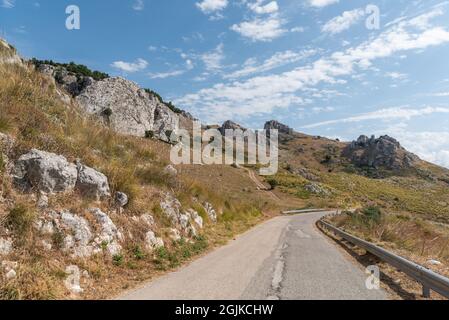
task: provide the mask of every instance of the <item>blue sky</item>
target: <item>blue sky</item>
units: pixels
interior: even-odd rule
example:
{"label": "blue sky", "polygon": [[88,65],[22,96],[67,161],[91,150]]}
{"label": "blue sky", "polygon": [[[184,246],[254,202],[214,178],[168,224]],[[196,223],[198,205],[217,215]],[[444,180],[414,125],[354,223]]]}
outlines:
{"label": "blue sky", "polygon": [[[372,1],[352,0],[109,0],[0,0],[0,35],[16,46],[23,56],[81,63],[116,76],[122,76],[157,91],[167,100],[171,100],[205,122],[216,123],[231,119],[253,128],[260,128],[266,120],[277,119],[302,132],[347,140],[352,140],[362,134],[391,134],[409,149],[425,159],[449,167],[449,1],[419,0]],[[81,30],[66,30],[66,7],[72,3],[80,8]],[[379,28],[372,28],[372,10],[367,10],[367,5],[375,5],[379,12]]]}

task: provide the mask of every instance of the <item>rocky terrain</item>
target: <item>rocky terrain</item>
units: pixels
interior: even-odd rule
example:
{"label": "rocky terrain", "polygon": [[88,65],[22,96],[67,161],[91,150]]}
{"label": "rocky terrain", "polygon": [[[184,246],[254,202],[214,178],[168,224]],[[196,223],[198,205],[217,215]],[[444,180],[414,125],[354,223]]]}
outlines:
{"label": "rocky terrain", "polygon": [[383,136],[376,139],[374,136],[370,138],[366,136],[362,135],[357,140],[352,142],[344,149],[343,154],[346,157],[357,167],[385,168],[389,170],[399,171],[405,169],[411,168],[421,160],[415,155],[405,150],[398,141],[391,137],[387,136]]}
{"label": "rocky terrain", "polygon": [[158,97],[143,89],[131,81],[121,78],[107,78],[95,81],[92,77],[73,74],[63,67],[57,67],[47,64],[38,64],[38,70],[43,73],[55,78],[56,82],[67,92],[71,95],[87,114],[93,115],[97,119],[119,133],[141,137],[149,136],[169,143],[171,133],[178,131],[181,116],[184,121],[193,119],[187,112],[177,114],[160,101]]}
{"label": "rocky terrain", "polygon": [[[423,161],[400,146],[399,142],[390,137],[370,138],[363,136],[351,143],[302,134],[275,120],[265,123],[265,129],[277,129],[280,133],[280,170],[276,175],[259,180],[254,173],[258,166],[173,166],[169,164],[170,134],[180,128],[190,128],[192,116],[167,104],[155,93],[127,80],[96,73],[96,78],[46,64],[35,65],[20,58],[12,47],[2,40],[0,49],[0,299],[106,298],[155,275],[178,266],[210,248],[220,245],[264,219],[288,208],[360,208],[370,203],[400,215],[408,214],[433,223],[449,223],[448,170]],[[220,129],[245,129],[235,122],[227,121],[221,126],[207,126]]]}
{"label": "rocky terrain", "polygon": [[[248,187],[245,197],[239,195],[243,185],[253,185],[245,171],[226,166],[214,172],[217,177],[212,177],[208,168],[195,168],[195,172],[169,165],[170,135],[181,125],[188,125],[192,118],[188,113],[172,109],[156,94],[140,88],[134,83],[124,79],[99,76],[97,80],[48,64],[35,65],[20,58],[12,47],[2,40],[0,55],[0,299],[105,298],[156,274],[175,267],[206,250],[224,242],[263,219],[262,210],[273,210],[275,204],[263,200],[265,196],[254,187]],[[224,176],[233,178],[217,184]],[[226,196],[226,191],[237,196]]]}

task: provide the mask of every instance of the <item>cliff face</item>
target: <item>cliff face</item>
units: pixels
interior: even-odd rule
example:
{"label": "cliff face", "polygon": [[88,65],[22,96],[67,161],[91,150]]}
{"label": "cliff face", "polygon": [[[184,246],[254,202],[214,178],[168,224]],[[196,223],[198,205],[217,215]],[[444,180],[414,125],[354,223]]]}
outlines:
{"label": "cliff face", "polygon": [[76,98],[81,107],[88,113],[96,116],[116,131],[122,133],[142,137],[149,134],[164,141],[169,141],[171,132],[178,130],[179,116],[164,105],[155,97],[146,92],[133,82],[120,78],[110,78],[100,81],[94,81],[89,85],[84,88]]}
{"label": "cliff face", "polygon": [[350,144],[344,149],[343,154],[346,157],[355,165],[359,167],[363,167],[384,168],[390,170],[398,171],[412,167],[416,163],[420,161],[418,157],[404,149],[397,140],[388,136],[383,136],[376,139],[374,136],[370,138],[362,135],[358,139]]}

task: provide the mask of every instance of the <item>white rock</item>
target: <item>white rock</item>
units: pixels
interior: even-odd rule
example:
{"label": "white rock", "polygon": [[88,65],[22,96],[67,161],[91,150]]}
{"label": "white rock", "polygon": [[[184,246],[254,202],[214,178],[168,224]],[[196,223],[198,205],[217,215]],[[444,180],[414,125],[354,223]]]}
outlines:
{"label": "white rock", "polygon": [[159,238],[155,236],[154,232],[150,231],[146,233],[145,241],[147,250],[151,251],[158,248],[163,247],[164,247],[164,243],[162,238]]}
{"label": "white rock", "polygon": [[41,234],[46,235],[53,235],[55,233],[55,229],[53,224],[54,223],[50,221],[47,221],[43,222],[40,228],[40,230]]}
{"label": "white rock", "polygon": [[92,239],[92,235],[89,224],[85,219],[77,215],[75,215],[67,211],[62,211],[60,223],[62,227],[66,229],[71,232],[73,236],[70,234],[65,236],[64,243],[64,251],[72,251],[72,256],[74,257],[85,258],[90,257],[93,253],[93,247],[89,244]]}
{"label": "white rock", "polygon": [[18,262],[8,261],[2,261],[2,265],[1,263],[2,269],[6,272],[7,272],[13,269],[17,269],[18,267]]}
{"label": "white rock", "polygon": [[0,238],[0,256],[5,255],[7,255],[11,253],[13,248],[12,245],[12,241],[8,239]]}
{"label": "white rock", "polygon": [[186,230],[187,234],[191,237],[196,237],[198,234],[196,228],[192,225],[190,225]]}
{"label": "white rock", "polygon": [[11,270],[7,272],[5,276],[6,278],[6,280],[11,280],[15,278],[16,278],[17,274],[15,270],[11,269]]}
{"label": "white rock", "polygon": [[426,262],[431,265],[438,266],[442,265],[442,263],[440,261],[434,260],[433,259]]}
{"label": "white rock", "polygon": [[206,202],[205,202],[203,206],[210,220],[215,223],[216,221],[217,223],[217,214],[213,207],[210,203]]}
{"label": "white rock", "polygon": [[[115,130],[123,134],[144,137],[147,132],[152,132],[155,138],[168,140],[166,131],[174,131],[178,129],[179,117],[165,105],[161,103],[157,97],[146,92],[135,83],[121,78],[111,78],[100,81],[94,81],[84,89],[76,98],[80,105],[87,113],[92,114]],[[105,115],[104,110],[109,110],[111,114]]]}
{"label": "white rock", "polygon": [[111,195],[107,177],[103,174],[91,168],[81,164],[78,160],[77,165],[78,175],[76,184],[76,188],[84,195],[96,199],[100,199],[108,197]]}
{"label": "white rock", "polygon": [[122,248],[118,242],[123,240],[123,235],[119,231],[116,226],[107,214],[103,212],[99,208],[94,208],[89,211],[94,215],[101,228],[101,232],[99,236],[96,241],[97,243],[102,244],[107,243],[107,249],[111,255],[115,255],[119,254]]}
{"label": "white rock", "polygon": [[180,222],[180,216],[181,204],[178,199],[177,199],[172,195],[168,193],[165,196],[164,200],[160,202],[160,204],[161,208],[167,217],[171,220],[174,225],[178,225]]}
{"label": "white rock", "polygon": [[154,219],[152,215],[148,214],[143,214],[140,218],[141,221],[151,227],[152,226],[154,225]]}
{"label": "white rock", "polygon": [[49,241],[45,240],[43,240],[42,239],[41,244],[44,249],[44,250],[49,251],[53,250],[52,249],[52,245]]}
{"label": "white rock", "polygon": [[189,216],[185,214],[181,214],[179,218],[179,221],[182,228],[185,229],[189,226],[190,223]]}
{"label": "white rock", "polygon": [[69,163],[65,157],[51,153],[33,149],[28,153],[20,157],[16,162],[12,175],[16,185],[24,191],[32,188],[46,193],[65,192],[73,190],[76,183],[78,173],[75,165]]}
{"label": "white rock", "polygon": [[180,238],[182,238],[180,233],[178,229],[172,228],[170,230],[170,239],[174,240],[172,241],[178,241],[182,239]]}
{"label": "white rock", "polygon": [[177,176],[178,172],[176,168],[174,166],[170,165],[169,165],[165,167],[163,172],[168,175],[173,176]]}
{"label": "white rock", "polygon": [[43,193],[41,193],[38,199],[37,206],[40,209],[44,209],[48,207],[49,200],[47,195]]}
{"label": "white rock", "polygon": [[203,218],[200,216],[199,216],[198,212],[194,211],[195,210],[190,210],[191,217],[201,230],[203,227]]}
{"label": "white rock", "polygon": [[128,196],[125,193],[121,192],[116,192],[115,197],[115,201],[117,205],[121,207],[125,207],[128,204],[129,200]]}

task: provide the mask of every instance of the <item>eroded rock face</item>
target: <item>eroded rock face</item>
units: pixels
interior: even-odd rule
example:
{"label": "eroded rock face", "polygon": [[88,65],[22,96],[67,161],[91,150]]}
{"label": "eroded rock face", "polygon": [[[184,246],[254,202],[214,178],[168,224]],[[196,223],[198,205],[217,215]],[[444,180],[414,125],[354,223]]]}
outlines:
{"label": "eroded rock face", "polygon": [[218,129],[223,136],[225,135],[227,129],[228,130],[240,130],[244,131],[247,129],[240,125],[230,120],[226,121],[225,121],[219,129]]}
{"label": "eroded rock face", "polygon": [[370,139],[366,136],[362,135],[358,139],[347,146],[343,152],[344,156],[350,159],[353,164],[359,167],[383,168],[396,171],[412,167],[419,159],[417,156],[405,150],[398,141],[391,137],[387,136],[382,136],[376,139],[373,135]]}
{"label": "eroded rock face", "polygon": [[178,129],[179,118],[176,114],[158,100],[155,96],[151,95],[134,83],[130,81],[120,78],[108,78],[100,81],[94,81],[85,87],[76,98],[83,109],[89,114],[95,115],[107,125],[111,127],[116,131],[125,134],[143,137],[150,131],[154,137],[168,142],[170,133]]}
{"label": "eroded rock face", "polygon": [[67,192],[74,189],[77,179],[78,174],[77,167],[73,164],[69,163],[65,157],[51,153],[34,149],[22,156],[16,161],[14,169],[12,173],[13,178],[17,186],[24,191],[34,189],[47,193]]}
{"label": "eroded rock face", "polygon": [[72,96],[76,96],[80,94],[83,89],[92,84],[95,80],[90,77],[77,75],[68,71],[63,67],[57,67],[50,65],[44,64],[40,64],[37,69],[40,72],[53,77],[58,84]]}
{"label": "eroded rock face", "polygon": [[274,129],[279,131],[279,133],[284,134],[290,135],[293,134],[294,130],[289,127],[277,121],[273,120],[266,122],[264,129],[267,130]]}
{"label": "eroded rock face", "polygon": [[108,197],[111,195],[107,177],[103,174],[91,168],[81,164],[78,160],[77,163],[77,168],[78,174],[77,178],[76,187],[84,196],[96,199],[100,199]]}

